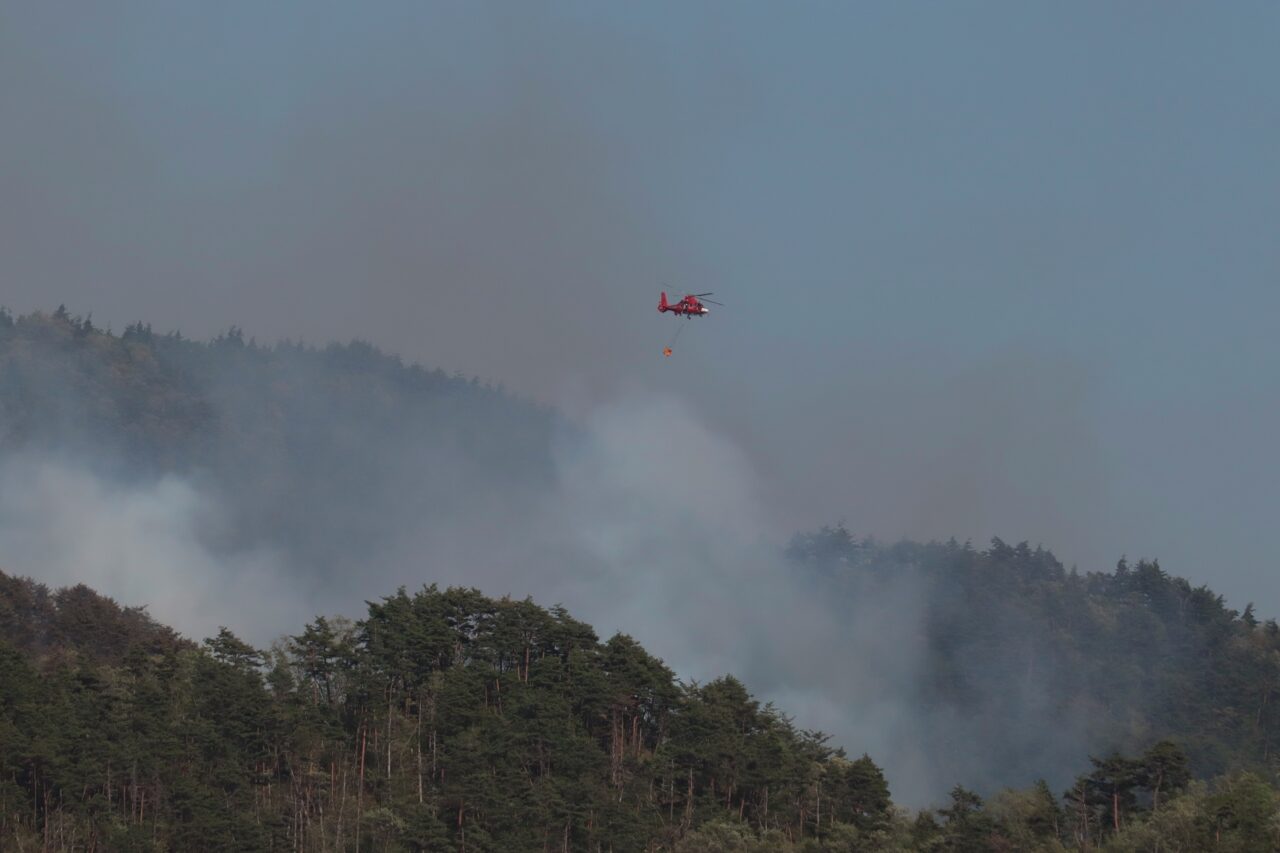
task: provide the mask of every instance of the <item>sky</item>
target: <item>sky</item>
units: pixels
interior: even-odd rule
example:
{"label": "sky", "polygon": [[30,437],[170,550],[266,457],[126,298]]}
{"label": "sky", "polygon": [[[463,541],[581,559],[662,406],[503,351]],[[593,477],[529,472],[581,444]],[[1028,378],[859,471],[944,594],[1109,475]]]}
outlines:
{"label": "sky", "polygon": [[[1280,577],[1268,533],[1280,507],[1280,339],[1273,330],[1280,313],[1280,7],[1269,3],[647,3],[141,3],[78,5],[0,2],[0,302],[19,313],[65,305],[119,331],[135,319],[203,338],[237,325],[260,341],[364,339],[428,366],[480,377],[584,419],[620,401],[668,395],[749,463],[774,534],[840,521],[859,534],[1041,543],[1081,570],[1109,569],[1121,555],[1150,558],[1267,616],[1280,615]],[[690,322],[654,311],[660,289],[714,292],[725,306]],[[668,360],[660,354],[679,322],[689,323]]]}

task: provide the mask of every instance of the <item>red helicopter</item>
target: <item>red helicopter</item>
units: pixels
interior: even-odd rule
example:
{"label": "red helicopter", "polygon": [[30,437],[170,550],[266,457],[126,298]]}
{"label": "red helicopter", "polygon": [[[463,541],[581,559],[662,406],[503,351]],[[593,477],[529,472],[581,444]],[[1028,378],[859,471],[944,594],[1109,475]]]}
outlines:
{"label": "red helicopter", "polygon": [[703,303],[704,301],[711,304],[722,305],[722,303],[704,298],[714,294],[710,292],[698,294],[690,294],[673,303],[668,302],[665,290],[661,294],[658,306],[659,313],[672,312],[678,316],[682,315],[687,318],[706,315],[710,313]]}

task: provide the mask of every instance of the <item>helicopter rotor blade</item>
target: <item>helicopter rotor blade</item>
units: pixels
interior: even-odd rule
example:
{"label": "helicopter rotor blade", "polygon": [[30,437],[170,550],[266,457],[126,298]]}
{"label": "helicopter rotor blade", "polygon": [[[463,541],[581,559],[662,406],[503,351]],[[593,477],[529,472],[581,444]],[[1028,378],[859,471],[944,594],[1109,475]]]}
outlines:
{"label": "helicopter rotor blade", "polygon": [[717,305],[723,307],[724,304],[714,300],[703,298],[699,301],[711,304]]}

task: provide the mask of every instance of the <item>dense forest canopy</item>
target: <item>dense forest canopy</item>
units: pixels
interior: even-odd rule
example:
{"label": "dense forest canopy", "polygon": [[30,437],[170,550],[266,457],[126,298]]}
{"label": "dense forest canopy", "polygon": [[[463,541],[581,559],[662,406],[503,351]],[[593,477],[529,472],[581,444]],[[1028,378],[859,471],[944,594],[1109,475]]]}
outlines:
{"label": "dense forest canopy", "polygon": [[81,587],[53,592],[32,581],[0,575],[0,844],[17,849],[628,851],[1062,850],[1066,849],[1267,850],[1280,843],[1280,792],[1257,774],[1239,771],[1197,782],[1179,743],[1163,739],[1132,755],[1107,754],[1060,793],[1042,782],[984,797],[959,785],[937,809],[911,813],[893,806],[889,781],[870,756],[851,757],[753,696],[730,675],[705,684],[685,683],[625,634],[604,640],[564,611],[459,588],[400,591],[371,603],[359,622],[319,617],[265,651],[224,630],[197,646],[145,616]]}
{"label": "dense forest canopy", "polygon": [[1247,767],[1273,780],[1280,769],[1280,710],[1274,701],[1280,684],[1280,628],[1274,619],[1260,621],[1249,604],[1242,612],[1229,608],[1220,595],[1163,571],[1157,561],[1119,561],[1113,572],[1068,571],[1048,550],[994,540],[985,551],[958,542],[876,544],[836,527],[794,537],[789,554],[837,601],[857,594],[869,579],[909,573],[920,579],[926,608],[922,622],[925,654],[914,699],[922,707],[941,708],[958,719],[950,727],[926,726],[920,735],[942,751],[958,729],[973,737],[981,750],[1004,752],[991,763],[1009,775],[988,785],[1022,782],[1043,772],[1035,764],[1070,766],[1086,753],[1111,749],[1134,750],[1156,738],[1177,737],[1202,775]]}
{"label": "dense forest canopy", "polygon": [[601,642],[592,629],[561,609],[483,597],[477,590],[430,587],[373,601],[361,622],[318,618],[268,652],[256,649],[224,630],[198,648],[144,616],[80,587],[51,593],[36,583],[0,575],[0,649],[4,792],[0,797],[0,840],[78,849],[454,849],[493,850],[670,848],[712,818],[729,817],[780,843],[827,831],[856,835],[883,832],[891,817],[888,790],[880,770],[866,756],[853,760],[750,695],[732,676],[703,685],[683,683],[625,634]]}
{"label": "dense forest canopy", "polygon": [[[285,549],[301,563],[332,571],[408,522],[400,507],[456,511],[459,498],[488,489],[537,489],[548,482],[553,412],[473,380],[407,364],[360,340],[318,348],[289,342],[263,347],[234,328],[208,342],[194,342],[177,333],[155,334],[148,325],[134,323],[117,336],[61,309],[51,314],[0,315],[0,454],[21,451],[69,455],[117,477],[139,479],[170,473],[184,474],[217,495],[231,514],[218,533],[227,548],[245,548],[264,543]],[[450,484],[465,481],[475,487],[461,491]]]}
{"label": "dense forest canopy", "polygon": [[[684,849],[1039,849],[1108,843],[1116,849],[1273,849],[1280,628],[1143,559],[1082,573],[1029,543],[877,542],[837,525],[797,535],[785,550],[747,541],[711,556],[706,538],[663,527],[665,553],[647,543],[652,525],[611,529],[652,508],[634,489],[586,490],[567,502],[563,459],[582,431],[546,409],[466,378],[407,365],[367,344],[261,346],[237,329],[203,343],[133,324],[118,334],[62,310],[19,318],[0,311],[0,506],[0,566],[41,577],[43,553],[91,562],[100,546],[76,515],[33,544],[16,533],[71,504],[63,490],[17,514],[50,458],[112,485],[94,511],[157,483],[180,482],[184,491],[154,491],[128,535],[181,533],[201,546],[149,555],[125,546],[105,579],[143,578],[129,601],[151,602],[145,585],[172,575],[222,592],[190,595],[194,607],[258,610],[258,647],[226,629],[201,645],[76,583],[56,591],[9,575],[0,579],[0,839],[0,846],[190,849]],[[504,598],[517,578],[543,603],[594,585],[587,612],[643,621],[606,641],[564,609]],[[733,675],[685,683],[628,635],[644,629],[642,642],[726,662]],[[370,605],[361,620],[293,617],[317,611],[314,592],[340,586],[359,600],[396,587],[406,575],[419,581]],[[601,574],[598,561],[628,535],[641,541],[623,574]],[[276,587],[254,587],[261,565],[241,557],[264,552],[279,573]],[[591,478],[614,461],[596,451],[572,476]],[[483,592],[457,581],[457,562],[492,585]],[[568,516],[575,539],[545,535],[546,522]],[[175,494],[203,499],[187,516],[170,513]],[[938,808],[910,814],[890,803],[889,785],[900,803]],[[608,504],[582,532],[578,514]],[[797,724],[817,717],[832,738]]]}

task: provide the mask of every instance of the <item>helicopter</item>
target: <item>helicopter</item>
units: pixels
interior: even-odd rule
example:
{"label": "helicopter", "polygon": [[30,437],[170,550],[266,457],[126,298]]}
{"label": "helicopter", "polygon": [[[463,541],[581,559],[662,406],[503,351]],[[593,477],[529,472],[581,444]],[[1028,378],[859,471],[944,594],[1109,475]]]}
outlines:
{"label": "helicopter", "polygon": [[705,302],[716,305],[723,305],[715,300],[705,299],[713,293],[689,294],[675,302],[669,304],[665,290],[660,295],[658,311],[662,313],[671,312],[678,316],[682,315],[687,318],[705,316],[711,312],[703,303]]}
{"label": "helicopter", "polygon": [[[660,314],[669,312],[679,316],[683,315],[687,319],[693,317],[701,317],[710,313],[704,302],[716,305],[723,305],[715,300],[707,299],[713,293],[688,294],[675,302],[668,302],[667,294],[664,290],[660,296],[658,307]],[[677,330],[663,350],[663,356],[668,357],[672,356],[674,344],[680,333],[685,328],[685,324],[678,324]]]}

